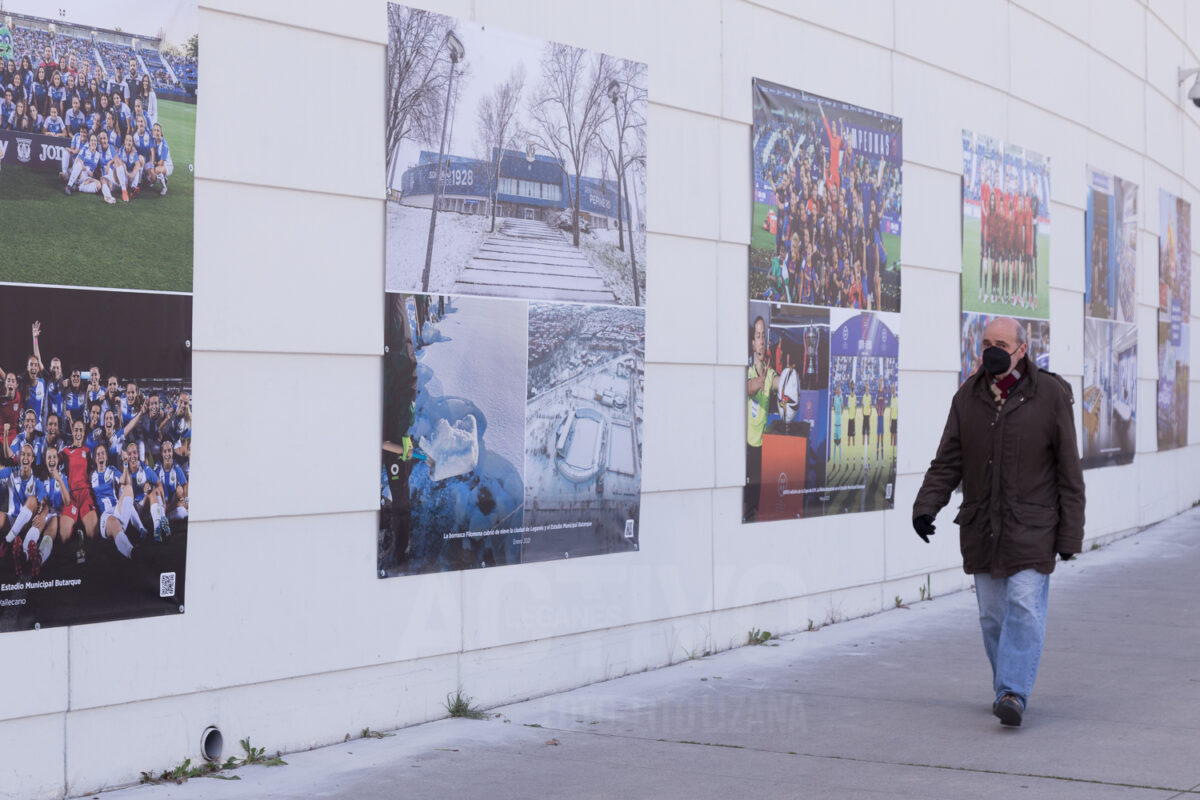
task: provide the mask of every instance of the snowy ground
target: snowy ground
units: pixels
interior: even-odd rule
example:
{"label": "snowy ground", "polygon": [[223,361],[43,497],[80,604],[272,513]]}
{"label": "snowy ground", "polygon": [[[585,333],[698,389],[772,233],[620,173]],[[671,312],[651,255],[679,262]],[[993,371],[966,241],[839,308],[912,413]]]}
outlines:
{"label": "snowy ground", "polygon": [[613,424],[611,428],[610,451],[608,462],[609,471],[631,475],[635,474],[635,455],[633,447],[633,441],[631,427],[625,424]]}
{"label": "snowy ground", "polygon": [[[415,441],[429,444],[437,458],[439,439],[453,443],[462,437],[449,435],[448,431],[477,431],[477,465],[468,473],[438,480],[446,470],[430,471],[427,462],[415,465],[410,480],[412,499],[412,535],[407,572],[425,572],[513,562],[504,535],[447,539],[446,535],[520,527],[524,495],[523,469],[524,463],[526,366],[526,306],[524,302],[460,297],[448,299],[443,318],[427,324],[418,353],[418,387],[416,417],[411,433]],[[410,324],[415,331],[415,309],[411,299],[407,306]],[[459,460],[461,451],[449,455]]]}
{"label": "snowy ground", "polygon": [[[591,265],[598,272],[608,288],[616,295],[619,305],[634,305],[632,280],[630,276],[629,237],[626,237],[624,252],[617,248],[618,234],[616,228],[606,230],[600,229],[580,234],[580,247]],[[635,253],[639,282],[639,305],[644,307],[646,302],[645,291],[646,269],[645,246],[645,234],[636,236],[637,241]]]}
{"label": "snowy ground", "polygon": [[[387,207],[386,250],[386,290],[392,292],[421,290],[421,278],[424,267],[431,210],[424,208],[416,208],[389,201]],[[466,215],[453,212],[438,212],[429,288],[430,293],[447,293],[487,236],[491,218],[478,215]]]}

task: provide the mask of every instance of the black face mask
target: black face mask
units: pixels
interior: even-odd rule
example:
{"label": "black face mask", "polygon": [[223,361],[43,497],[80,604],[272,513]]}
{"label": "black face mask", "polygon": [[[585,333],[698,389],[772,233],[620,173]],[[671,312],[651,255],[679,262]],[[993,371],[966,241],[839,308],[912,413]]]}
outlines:
{"label": "black face mask", "polygon": [[1008,371],[1011,361],[1011,357],[1009,353],[1002,348],[995,346],[985,348],[982,352],[982,366],[985,372],[994,376],[1000,375]]}

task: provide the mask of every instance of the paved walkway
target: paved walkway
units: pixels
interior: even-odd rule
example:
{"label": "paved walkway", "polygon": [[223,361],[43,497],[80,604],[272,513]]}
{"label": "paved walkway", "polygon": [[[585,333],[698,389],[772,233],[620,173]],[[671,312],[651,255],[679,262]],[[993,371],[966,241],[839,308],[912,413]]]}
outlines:
{"label": "paved walkway", "polygon": [[617,300],[581,251],[570,244],[562,232],[540,221],[505,218],[498,220],[498,230],[484,241],[452,289],[453,294],[487,295],[537,300],[554,300],[612,304]]}
{"label": "paved walkway", "polygon": [[801,798],[1042,798],[1146,800],[1200,796],[1200,509],[1061,565],[1052,580],[1048,642],[1037,686],[1022,728],[1003,728],[990,713],[990,677],[975,618],[973,593],[965,592],[786,638],[776,646],[750,647],[499,709],[489,721],[447,720],[402,730],[383,740],[361,740],[288,756],[289,767],[239,769],[240,782],[196,779],[184,785],[135,788],[98,795],[102,800],[380,798]]}

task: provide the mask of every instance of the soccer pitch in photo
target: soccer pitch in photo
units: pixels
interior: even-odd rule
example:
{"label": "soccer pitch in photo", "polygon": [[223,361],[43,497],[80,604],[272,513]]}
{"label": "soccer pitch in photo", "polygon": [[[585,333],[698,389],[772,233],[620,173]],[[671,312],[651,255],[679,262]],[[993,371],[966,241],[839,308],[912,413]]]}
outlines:
{"label": "soccer pitch in photo", "polygon": [[160,196],[157,189],[145,189],[128,203],[121,202],[119,188],[115,191],[116,205],[106,204],[99,193],[66,195],[58,170],[45,170],[20,164],[6,164],[0,174],[0,281],[6,282],[185,292],[192,292],[194,177],[189,167],[194,161],[196,105],[162,100],[158,105],[160,123],[175,167],[165,196]]}
{"label": "soccer pitch in photo", "polygon": [[979,299],[980,235],[980,220],[967,216],[963,222],[962,259],[962,311],[1039,319],[1049,319],[1049,268],[1050,236],[1047,225],[1040,225],[1037,240],[1037,281],[1036,294],[1038,305],[1037,309],[1006,302],[989,303]]}

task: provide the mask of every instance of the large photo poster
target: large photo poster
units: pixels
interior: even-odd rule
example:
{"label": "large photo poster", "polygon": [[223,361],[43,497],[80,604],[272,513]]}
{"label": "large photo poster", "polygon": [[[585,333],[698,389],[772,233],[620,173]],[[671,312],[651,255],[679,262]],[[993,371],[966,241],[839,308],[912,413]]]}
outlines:
{"label": "large photo poster", "polygon": [[1186,446],[1188,439],[1188,416],[1190,360],[1190,301],[1191,289],[1190,266],[1190,203],[1160,189],[1159,196],[1159,298],[1158,321],[1158,382],[1156,398],[1157,434],[1158,450],[1165,450]]}
{"label": "large photo poster", "polygon": [[383,457],[377,567],[380,578],[637,550],[639,541],[645,330],[646,65],[557,43],[535,40],[393,3],[388,7],[387,194]]}
{"label": "large photo poster", "polygon": [[1132,462],[1136,450],[1137,342],[1135,282],[1138,215],[1138,186],[1129,181],[1089,167],[1085,241],[1084,360],[1082,411],[1083,424],[1082,463],[1085,469]]}
{"label": "large photo poster", "polygon": [[1012,316],[1026,329],[1030,353],[1039,367],[1048,368],[1050,352],[1049,305],[1050,222],[1050,158],[1010,143],[963,129],[962,300],[962,322],[960,379],[964,381],[980,367],[982,330],[996,316]]}
{"label": "large photo poster", "polygon": [[196,3],[133,7],[125,3],[99,2],[66,9],[42,0],[7,2],[0,14],[0,303],[0,513],[0,631],[180,613],[184,608],[193,396],[191,374],[193,187],[198,45]]}
{"label": "large photo poster", "polygon": [[744,523],[892,508],[896,466],[900,278],[902,127],[900,118],[755,79],[752,142],[752,228],[749,273],[749,328],[747,332],[747,468],[743,504]]}

